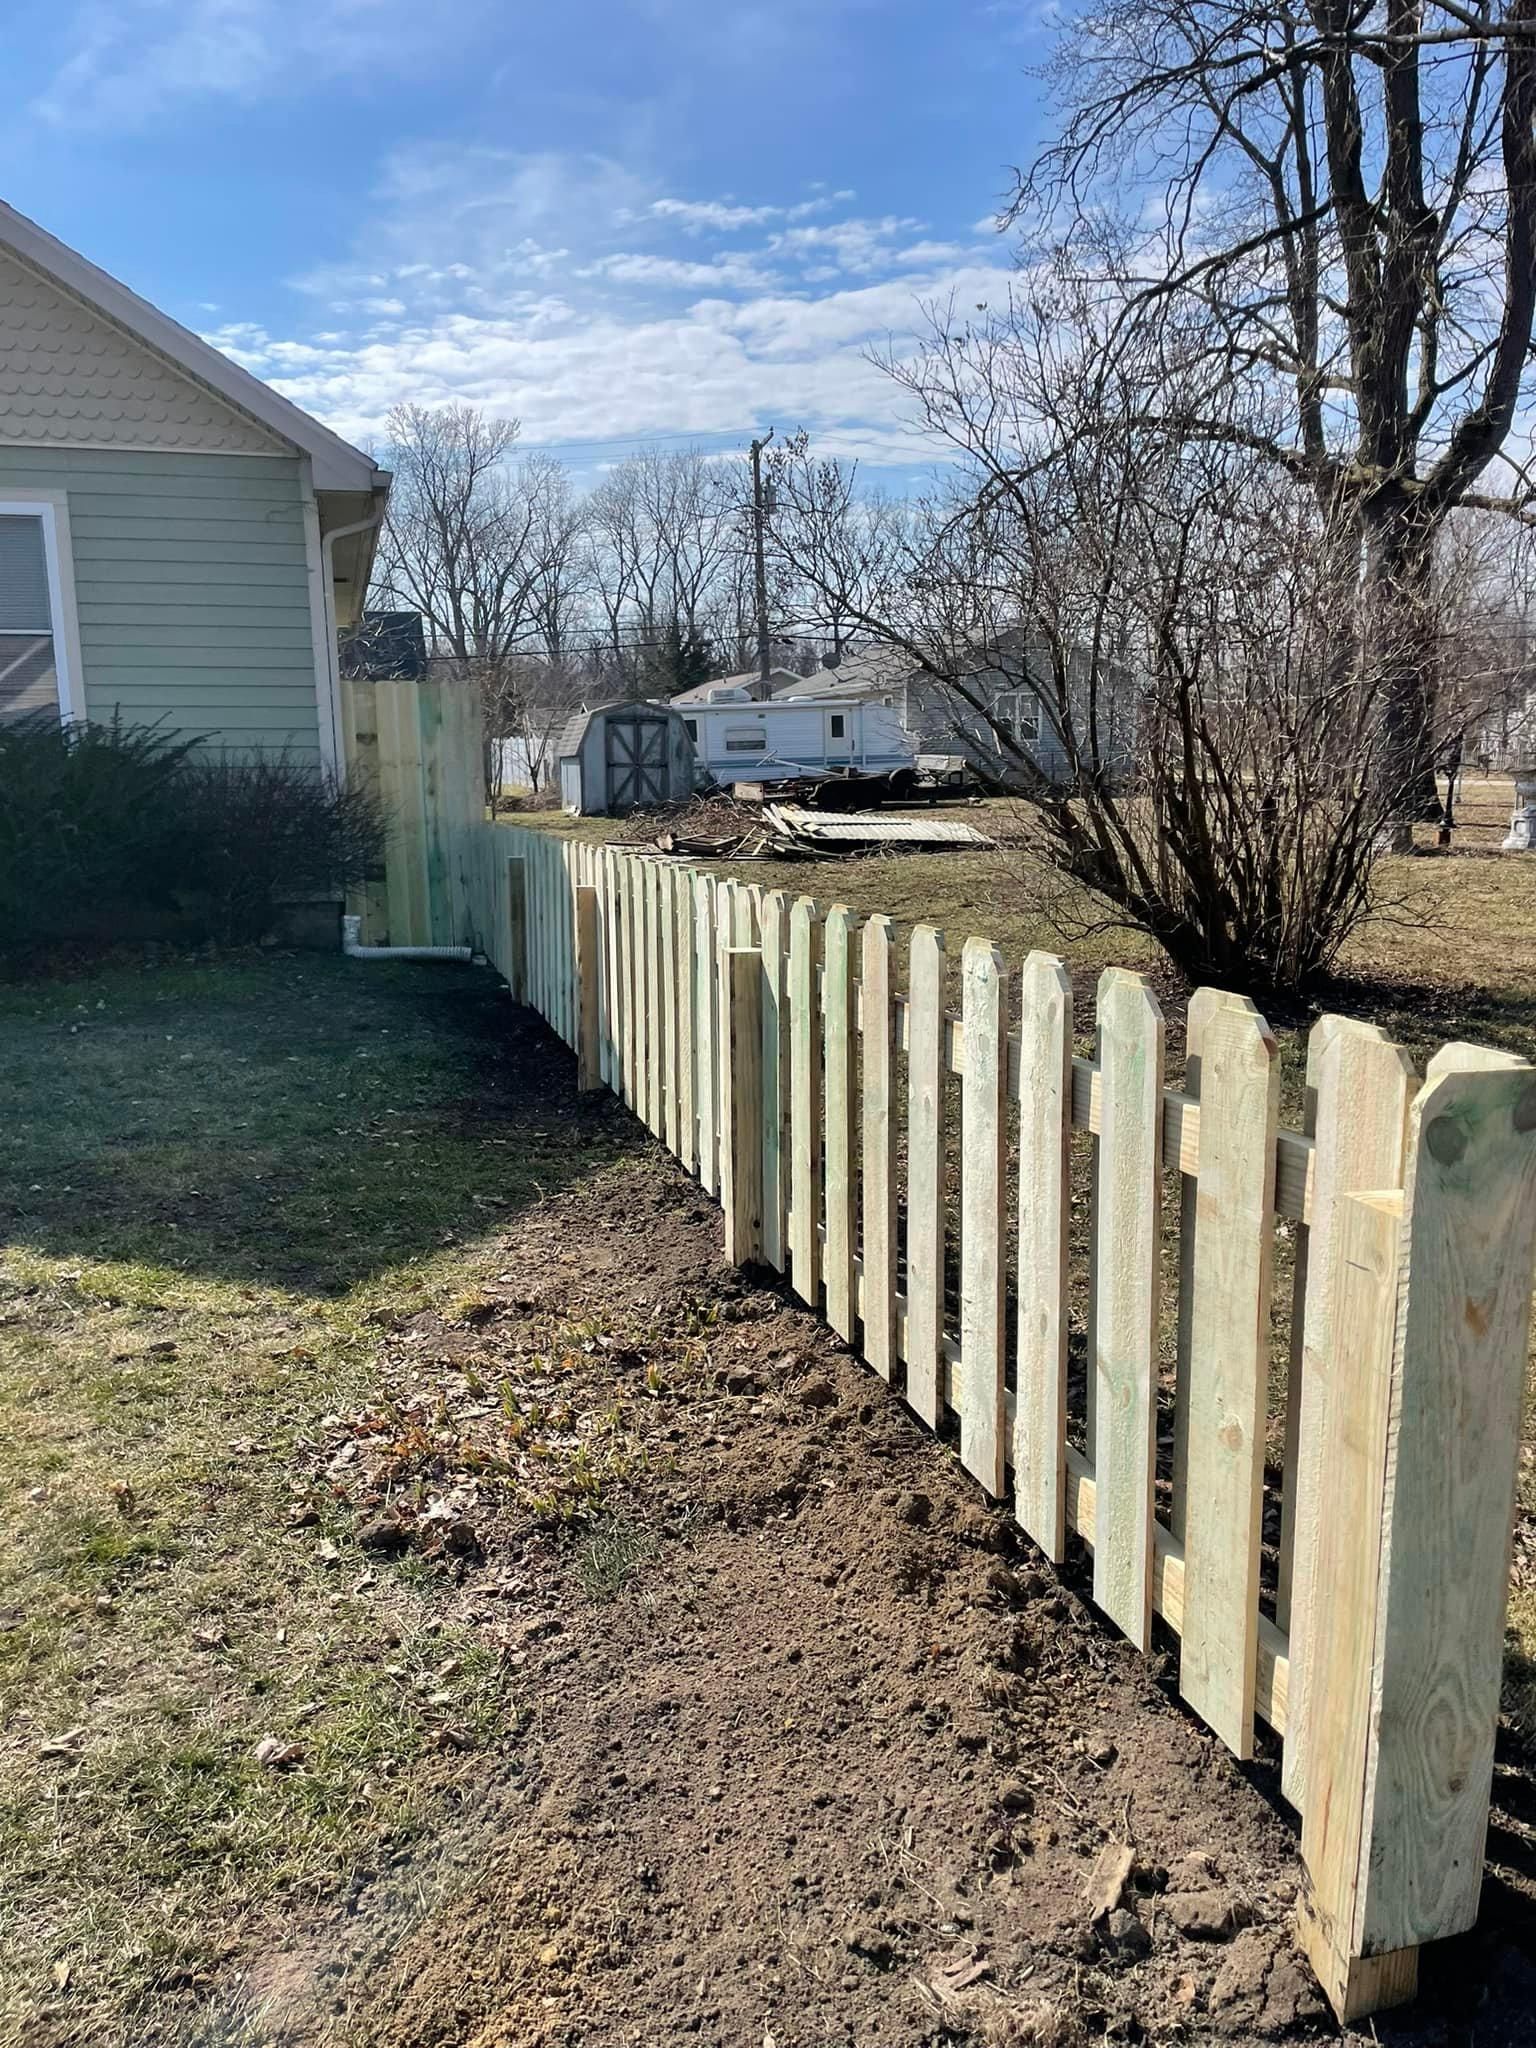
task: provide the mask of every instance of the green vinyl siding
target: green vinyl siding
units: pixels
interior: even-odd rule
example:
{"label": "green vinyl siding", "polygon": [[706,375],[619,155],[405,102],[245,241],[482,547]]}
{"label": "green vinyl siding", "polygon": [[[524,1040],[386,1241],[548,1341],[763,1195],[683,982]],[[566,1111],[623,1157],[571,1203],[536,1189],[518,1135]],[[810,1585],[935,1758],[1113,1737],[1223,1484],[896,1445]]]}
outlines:
{"label": "green vinyl siding", "polygon": [[319,760],[318,709],[299,459],[0,446],[0,492],[42,489],[67,493],[86,706],[91,719],[151,723],[234,750],[284,750],[311,763]]}

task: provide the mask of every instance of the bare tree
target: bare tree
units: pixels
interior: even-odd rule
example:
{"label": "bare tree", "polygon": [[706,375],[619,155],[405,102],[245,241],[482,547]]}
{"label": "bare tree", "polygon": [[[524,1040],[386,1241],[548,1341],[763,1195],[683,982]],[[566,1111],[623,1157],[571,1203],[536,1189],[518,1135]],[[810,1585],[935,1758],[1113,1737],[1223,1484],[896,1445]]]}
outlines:
{"label": "bare tree", "polygon": [[618,465],[590,495],[587,524],[591,579],[614,663],[623,666],[637,688],[643,679],[644,655],[657,646],[673,621],[685,641],[704,638],[737,574],[741,549],[739,481],[730,470],[694,448],[670,452],[647,451]]}
{"label": "bare tree", "polygon": [[[861,505],[846,476],[804,454],[781,463],[776,541],[832,610],[895,645],[968,716],[988,723],[1026,801],[1024,832],[1033,857],[1077,886],[1055,900],[1079,919],[1132,925],[1153,934],[1188,977],[1261,990],[1301,988],[1328,970],[1352,932],[1380,905],[1376,886],[1383,827],[1398,799],[1374,768],[1393,667],[1339,661],[1355,629],[1340,596],[1323,513],[1263,451],[1234,435],[1199,437],[1149,418],[1149,388],[1182,417],[1207,361],[1206,335],[1143,334],[1141,351],[1102,349],[1096,297],[1086,289],[1035,307],[1020,302],[971,329],[940,320],[927,350],[896,368],[929,430],[946,438],[961,458],[951,490],[904,506]],[[997,715],[998,672],[1032,697],[1039,732],[1028,739]]]}
{"label": "bare tree", "polygon": [[1069,22],[1050,75],[1066,111],[1059,136],[1017,185],[1010,217],[1033,226],[1036,247],[1070,235],[1077,266],[1103,282],[1102,346],[1139,354],[1147,321],[1195,327],[1205,346],[1171,391],[1149,388],[1141,423],[1148,431],[1250,451],[1312,493],[1334,582],[1331,615],[1354,622],[1350,661],[1382,684],[1378,772],[1400,794],[1427,778],[1435,678],[1432,566],[1435,539],[1456,506],[1486,504],[1530,519],[1533,485],[1507,447],[1529,365],[1536,271],[1536,0],[1360,0],[1150,0],[1102,0]]}

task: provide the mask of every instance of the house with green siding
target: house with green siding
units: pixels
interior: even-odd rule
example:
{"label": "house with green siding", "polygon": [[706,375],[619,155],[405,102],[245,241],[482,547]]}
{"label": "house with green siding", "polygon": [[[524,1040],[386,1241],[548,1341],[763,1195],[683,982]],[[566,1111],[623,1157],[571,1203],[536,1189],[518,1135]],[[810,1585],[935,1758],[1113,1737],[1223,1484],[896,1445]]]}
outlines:
{"label": "house with green siding", "polygon": [[279,750],[334,773],[343,767],[336,632],[359,621],[390,481],[370,458],[13,209],[0,203],[0,720],[53,709],[63,718],[150,724],[230,750]]}

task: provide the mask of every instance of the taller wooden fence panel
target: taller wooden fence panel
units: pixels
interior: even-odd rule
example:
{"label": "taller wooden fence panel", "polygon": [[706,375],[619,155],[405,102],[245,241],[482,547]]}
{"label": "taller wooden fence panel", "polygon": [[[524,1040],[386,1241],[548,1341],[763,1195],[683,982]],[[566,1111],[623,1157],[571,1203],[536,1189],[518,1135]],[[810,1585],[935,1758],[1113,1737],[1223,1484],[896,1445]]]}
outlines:
{"label": "taller wooden fence panel", "polygon": [[[1073,1531],[1095,1554],[1095,1593],[1108,1615],[1141,1644],[1155,1612],[1183,1639],[1183,1694],[1237,1755],[1250,1752],[1256,1719],[1282,1738],[1282,1782],[1302,1816],[1305,1941],[1335,2010],[1349,2017],[1412,1995],[1418,1947],[1471,1924],[1482,1876],[1536,1234],[1536,1069],[1501,1055],[1448,1047],[1418,1093],[1401,1052],[1369,1028],[1325,1019],[1314,1037],[1308,1131],[1277,1126],[1274,1042],[1253,1006],[1203,990],[1191,1006],[1197,1055],[1184,1090],[1165,1086],[1157,1005],[1134,977],[1109,976],[1100,995],[1100,1059],[1072,1057],[1070,989],[1061,962],[1031,955],[1011,1031],[1007,963],[978,940],[963,949],[961,1014],[947,1009],[942,935],[913,932],[906,997],[891,988],[891,931],[687,869],[487,821],[480,806],[478,722],[463,702],[422,707],[422,685],[349,686],[356,760],[399,805],[395,863],[368,896],[369,939],[479,946],[570,1046],[587,1024],[587,1060],[712,1191],[724,1185],[734,1248],[782,1267],[931,1424],[956,1411],[964,1462],[992,1494],[1011,1483],[1019,1520],[1053,1558]],[[1274,1220],[1305,1232],[1287,1413],[1280,1600],[1272,1614],[1259,1589]],[[1088,1357],[1094,1411],[1085,1450],[1067,1440],[1069,1142],[1075,1132],[1100,1146]],[[1163,1513],[1153,1497],[1160,1182],[1165,1164],[1179,1174],[1179,1336],[1173,1373],[1176,1483]],[[952,1217],[945,1130],[951,1082],[962,1094],[958,1218]],[[1017,1103],[1017,1229],[1010,1233],[1005,1131]],[[961,1281],[952,1321],[945,1258],[956,1219]],[[1003,1309],[1016,1296],[1016,1357],[1010,1374]],[[581,897],[583,989],[576,986],[577,891]]]}

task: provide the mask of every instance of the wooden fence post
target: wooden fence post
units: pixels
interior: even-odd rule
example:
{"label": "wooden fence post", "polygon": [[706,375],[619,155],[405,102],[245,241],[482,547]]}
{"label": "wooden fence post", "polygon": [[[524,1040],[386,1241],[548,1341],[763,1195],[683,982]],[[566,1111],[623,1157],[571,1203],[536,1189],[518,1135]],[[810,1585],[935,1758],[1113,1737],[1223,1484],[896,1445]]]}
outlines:
{"label": "wooden fence post", "polygon": [[602,955],[599,942],[597,890],[585,885],[575,889],[575,925],[574,966],[578,1010],[577,1029],[577,1092],[591,1092],[601,1087],[600,990]]}
{"label": "wooden fence post", "polygon": [[1411,1112],[1404,1193],[1341,1195],[1332,1230],[1331,1343],[1312,1577],[1311,1668],[1302,1846],[1308,1884],[1300,1915],[1303,1943],[1339,2018],[1347,2020],[1413,1997],[1419,1945],[1469,1929],[1477,1915],[1487,1828],[1536,1235],[1536,1072],[1522,1063],[1480,1064],[1489,1058],[1455,1046],[1438,1056]]}
{"label": "wooden fence post", "polygon": [[507,861],[509,933],[508,978],[511,998],[520,1004],[528,1004],[530,997],[530,982],[528,958],[529,937],[526,862],[522,857],[510,857]]}
{"label": "wooden fence post", "polygon": [[739,1266],[760,1258],[762,1239],[762,958],[757,948],[735,947],[722,950],[724,1014],[721,1019],[722,1099],[720,1160],[722,1205],[725,1213],[725,1250],[728,1261]]}

